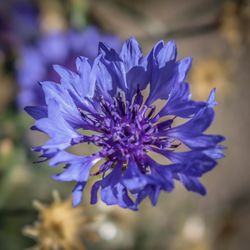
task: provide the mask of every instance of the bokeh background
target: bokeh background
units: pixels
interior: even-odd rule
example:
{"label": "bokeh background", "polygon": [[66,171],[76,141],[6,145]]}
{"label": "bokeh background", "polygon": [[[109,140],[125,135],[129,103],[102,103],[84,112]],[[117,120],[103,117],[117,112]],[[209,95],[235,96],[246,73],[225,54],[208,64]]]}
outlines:
{"label": "bokeh background", "polygon": [[[152,250],[248,250],[250,245],[250,150],[250,98],[249,54],[250,36],[250,1],[245,0],[132,0],[33,0],[0,0],[0,250],[18,250],[25,249],[48,239],[43,234],[55,233],[51,241],[58,239],[58,228],[49,223],[56,217],[65,222],[66,233],[59,236],[66,241],[80,242],[74,249],[89,249]],[[74,67],[72,63],[77,55],[85,55],[92,57],[96,54],[99,40],[109,43],[119,50],[121,41],[135,35],[146,53],[156,41],[174,39],[177,43],[179,58],[193,56],[193,65],[189,78],[194,98],[199,100],[206,99],[212,86],[217,88],[217,96],[216,119],[210,131],[226,135],[226,158],[221,160],[217,168],[202,178],[208,190],[208,196],[202,197],[188,192],[178,185],[174,193],[162,194],[156,207],[152,207],[148,200],[143,203],[139,212],[133,212],[114,207],[107,207],[101,203],[96,206],[89,206],[87,196],[76,214],[66,205],[72,185],[53,182],[49,177],[54,171],[44,163],[34,164],[38,157],[29,149],[45,140],[28,129],[33,123],[23,110],[23,106],[29,103],[35,103],[43,97],[34,97],[37,92],[37,81],[42,80],[49,80],[54,78],[51,64],[56,63]],[[33,248],[44,250],[72,249],[65,243],[64,248]],[[58,190],[63,201],[59,201],[57,192],[52,195],[52,190]],[[77,223],[80,217],[85,218],[81,224]],[[34,226],[35,221],[40,221],[40,227]],[[43,204],[47,204],[46,217],[44,208]]]}

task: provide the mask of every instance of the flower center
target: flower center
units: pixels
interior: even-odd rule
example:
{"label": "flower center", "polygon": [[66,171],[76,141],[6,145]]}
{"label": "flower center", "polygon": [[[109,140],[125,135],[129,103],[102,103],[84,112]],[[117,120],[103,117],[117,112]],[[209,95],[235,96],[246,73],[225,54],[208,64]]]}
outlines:
{"label": "flower center", "polygon": [[94,143],[95,145],[103,148],[102,152],[105,156],[114,161],[118,160],[125,162],[132,156],[139,161],[148,149],[152,146],[161,148],[165,148],[171,144],[168,137],[162,136],[159,132],[158,127],[160,123],[155,123],[160,119],[155,113],[155,106],[150,106],[142,105],[143,100],[141,93],[137,93],[133,102],[131,103],[125,102],[120,94],[116,97],[110,100],[107,100],[102,97],[99,98],[98,102],[95,102],[95,106],[92,106],[93,109],[91,113],[87,114],[83,114],[86,122],[95,127],[99,134],[91,136],[90,142]]}

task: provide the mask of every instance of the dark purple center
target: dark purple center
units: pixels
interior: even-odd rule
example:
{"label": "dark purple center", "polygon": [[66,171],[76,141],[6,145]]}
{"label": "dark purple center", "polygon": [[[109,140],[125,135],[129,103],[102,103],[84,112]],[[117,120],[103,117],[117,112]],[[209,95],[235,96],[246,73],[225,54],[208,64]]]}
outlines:
{"label": "dark purple center", "polygon": [[92,102],[88,114],[80,110],[85,122],[86,122],[99,134],[92,135],[88,141],[103,148],[101,152],[102,156],[107,158],[113,162],[118,161],[123,162],[125,165],[131,156],[138,162],[140,162],[147,151],[155,148],[162,149],[173,147],[173,139],[168,137],[166,131],[170,128],[174,118],[159,123],[159,116],[155,114],[155,106],[146,106],[143,102],[143,98],[141,93],[139,90],[132,103],[125,101],[121,94],[114,98],[107,100],[103,96],[99,97],[94,106]]}

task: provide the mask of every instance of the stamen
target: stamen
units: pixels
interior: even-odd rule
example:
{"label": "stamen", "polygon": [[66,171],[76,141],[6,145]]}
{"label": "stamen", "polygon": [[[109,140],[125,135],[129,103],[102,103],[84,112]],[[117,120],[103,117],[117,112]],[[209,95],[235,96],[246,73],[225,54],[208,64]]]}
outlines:
{"label": "stamen", "polygon": [[[115,98],[108,100],[101,96],[99,98],[99,107],[103,113],[101,114],[83,112],[80,108],[79,111],[84,120],[91,124],[91,126],[97,126],[102,131],[102,135],[94,135],[90,137],[89,141],[98,146],[102,146],[103,150],[101,154],[106,158],[113,162],[120,162],[126,166],[128,161],[132,156],[136,160],[137,158],[141,160],[148,150],[148,147],[153,146],[161,149],[170,148],[175,148],[179,146],[179,144],[175,144],[171,139],[167,137],[167,129],[170,128],[173,121],[172,119],[156,124],[159,118],[158,114],[153,118],[156,108],[155,106],[149,106],[145,105],[141,106],[143,99],[141,92],[137,90],[137,93],[132,104],[123,99],[121,92]],[[96,172],[91,175],[97,175],[102,174],[107,171],[105,165]],[[148,173],[148,168],[140,163],[140,167],[143,172]]]}
{"label": "stamen", "polygon": [[153,106],[148,107],[151,109],[147,117],[149,120],[151,118],[154,113],[156,109],[156,108],[157,107]]}

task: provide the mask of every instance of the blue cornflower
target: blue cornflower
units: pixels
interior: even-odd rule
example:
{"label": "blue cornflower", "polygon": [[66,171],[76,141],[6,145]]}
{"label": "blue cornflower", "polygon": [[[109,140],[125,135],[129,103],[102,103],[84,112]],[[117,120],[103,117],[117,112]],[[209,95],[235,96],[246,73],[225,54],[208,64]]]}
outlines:
{"label": "blue cornflower", "polygon": [[[207,191],[198,178],[216,166],[216,160],[223,157],[223,147],[217,144],[225,139],[219,135],[208,135],[203,133],[211,124],[214,118],[215,90],[211,91],[207,101],[202,102],[192,100],[188,84],[185,79],[191,66],[191,57],[176,61],[177,51],[175,43],[171,41],[166,44],[162,41],[156,44],[146,57],[135,39],[133,37],[124,43],[120,53],[100,43],[98,55],[92,63],[86,57],[79,57],[76,61],[76,73],[57,65],[53,67],[61,78],[60,83],[48,82],[41,83],[46,99],[46,105],[39,107],[27,107],[26,111],[37,120],[33,128],[48,134],[49,140],[43,145],[33,149],[38,152],[46,159],[50,159],[50,166],[54,167],[66,163],[63,172],[54,175],[53,179],[57,181],[76,181],[73,191],[73,205],[76,206],[81,202],[83,190],[89,179],[95,180],[91,192],[91,203],[96,204],[99,190],[102,201],[109,205],[117,204],[122,207],[137,210],[139,205],[144,198],[149,197],[154,206],[157,202],[161,190],[169,192],[173,190],[175,180],[179,181],[190,191],[205,195]],[[70,147],[79,143],[88,144],[94,144],[100,148],[99,152],[86,156],[75,155],[66,151]],[[169,160],[170,164],[161,164],[150,156],[150,151],[159,154]],[[165,102],[158,112],[154,102],[160,99]],[[187,121],[176,126],[176,121],[178,117]],[[81,129],[93,131],[90,135],[80,133]],[[141,92],[146,89],[150,90],[148,95]]]}
{"label": "blue cornflower", "polygon": [[52,65],[55,64],[59,64],[71,70],[75,70],[75,60],[79,55],[87,57],[92,60],[98,55],[98,46],[99,42],[104,42],[118,50],[120,50],[122,43],[118,37],[104,33],[94,26],[88,26],[85,30],[81,31],[70,29],[65,31],[49,33],[49,34],[41,36],[35,43],[23,46],[20,51],[20,57],[17,66],[17,79],[20,89],[18,97],[18,106],[22,108],[28,105],[44,105],[44,95],[42,89],[38,86],[38,82],[47,80],[58,82],[60,79],[54,71]]}
{"label": "blue cornflower", "polygon": [[22,44],[35,37],[39,26],[39,12],[37,4],[33,1],[27,0],[13,0],[9,1],[1,1],[0,6],[0,49],[3,49],[3,53],[6,50],[15,48],[15,51]]}

